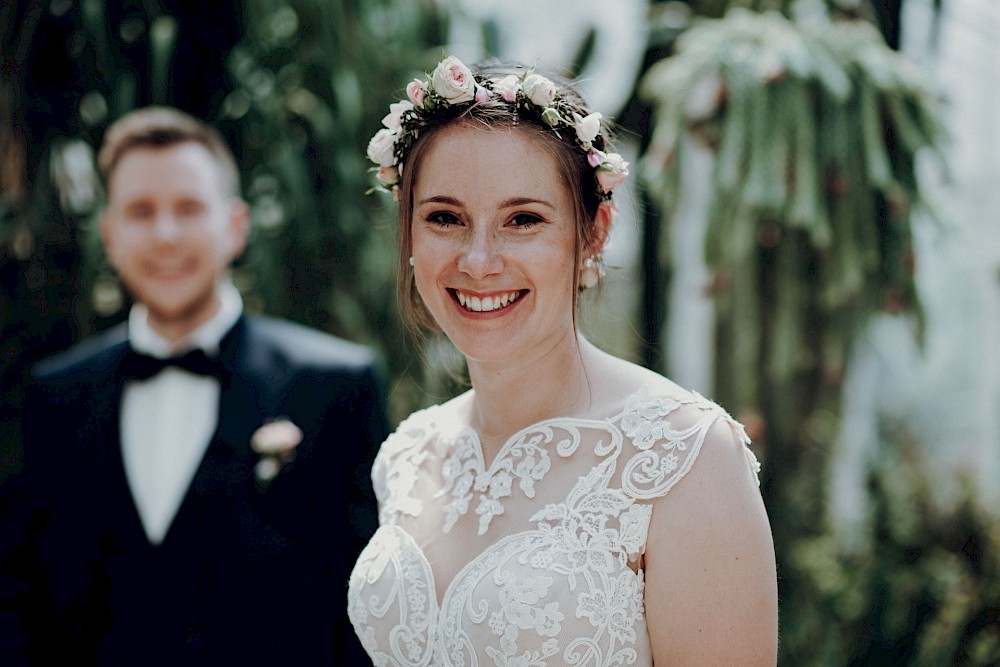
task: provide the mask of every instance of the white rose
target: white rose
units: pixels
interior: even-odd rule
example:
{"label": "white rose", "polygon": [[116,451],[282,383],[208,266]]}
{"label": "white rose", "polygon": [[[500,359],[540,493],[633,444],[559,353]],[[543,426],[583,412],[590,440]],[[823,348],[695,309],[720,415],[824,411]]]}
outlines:
{"label": "white rose", "polygon": [[508,75],[494,83],[494,91],[504,100],[509,103],[515,102],[516,98],[516,94],[520,85],[519,79],[514,75]]}
{"label": "white rose", "polygon": [[369,143],[367,149],[367,157],[373,162],[383,167],[392,166],[395,160],[394,153],[395,142],[397,137],[396,131],[384,128],[378,131],[372,138]]}
{"label": "white rose", "polygon": [[408,111],[414,108],[414,104],[407,100],[390,104],[390,113],[385,116],[382,120],[383,125],[391,130],[398,130],[402,124],[402,117]]}
{"label": "white rose", "polygon": [[578,140],[585,146],[589,146],[599,133],[600,129],[602,114],[598,113],[592,113],[584,118],[575,113],[573,115],[575,128]]}
{"label": "white rose", "polygon": [[287,419],[280,419],[266,424],[257,429],[251,437],[251,446],[254,451],[266,455],[288,455],[299,445],[303,438],[303,433],[299,427]]}
{"label": "white rose", "polygon": [[438,64],[432,76],[432,86],[437,95],[450,104],[455,104],[473,101],[475,94],[475,81],[471,72],[457,57],[450,56]]}
{"label": "white rose", "polygon": [[542,112],[541,117],[544,122],[551,127],[556,127],[559,123],[564,121],[564,120],[555,107],[547,107]]}
{"label": "white rose", "polygon": [[554,101],[556,91],[555,86],[550,80],[543,76],[535,74],[526,77],[521,87],[531,102],[537,106],[546,107],[552,104]]}

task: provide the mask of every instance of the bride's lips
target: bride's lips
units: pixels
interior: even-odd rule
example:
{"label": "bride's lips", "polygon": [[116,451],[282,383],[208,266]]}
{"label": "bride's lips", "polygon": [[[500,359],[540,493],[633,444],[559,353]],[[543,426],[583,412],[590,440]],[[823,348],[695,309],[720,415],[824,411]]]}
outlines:
{"label": "bride's lips", "polygon": [[505,314],[517,305],[529,290],[494,291],[487,294],[462,290],[454,288],[447,288],[453,301],[463,313],[474,316],[493,315]]}

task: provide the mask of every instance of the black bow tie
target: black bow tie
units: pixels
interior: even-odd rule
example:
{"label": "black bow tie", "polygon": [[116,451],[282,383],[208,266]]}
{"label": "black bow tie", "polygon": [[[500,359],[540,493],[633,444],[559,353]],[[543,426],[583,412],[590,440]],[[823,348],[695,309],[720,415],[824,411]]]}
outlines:
{"label": "black bow tie", "polygon": [[181,355],[167,358],[158,358],[143,354],[130,349],[124,356],[121,367],[121,373],[126,379],[143,380],[151,378],[167,367],[175,367],[198,375],[213,376],[219,376],[222,370],[221,363],[218,358],[208,356],[202,349],[198,348]]}

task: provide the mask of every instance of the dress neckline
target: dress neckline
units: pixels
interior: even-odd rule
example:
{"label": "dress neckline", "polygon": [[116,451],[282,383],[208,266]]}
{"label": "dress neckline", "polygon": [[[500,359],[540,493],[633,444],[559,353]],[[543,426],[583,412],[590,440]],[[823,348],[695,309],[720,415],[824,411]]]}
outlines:
{"label": "dress neckline", "polygon": [[[439,441],[453,443],[464,437],[473,445],[480,467],[486,472],[495,472],[497,466],[522,437],[533,432],[568,425],[572,425],[578,428],[590,426],[602,427],[606,424],[619,422],[632,405],[649,397],[650,389],[649,384],[643,384],[627,396],[620,407],[604,417],[586,417],[562,416],[545,418],[528,424],[512,433],[503,443],[487,467],[480,433],[470,424],[456,424],[449,416],[442,413],[455,411],[450,406],[460,399],[469,400],[467,392],[447,402],[426,408],[414,414],[414,416],[423,413],[430,417],[442,436]],[[693,402],[701,397],[693,391],[689,397],[664,397],[679,403]]]}

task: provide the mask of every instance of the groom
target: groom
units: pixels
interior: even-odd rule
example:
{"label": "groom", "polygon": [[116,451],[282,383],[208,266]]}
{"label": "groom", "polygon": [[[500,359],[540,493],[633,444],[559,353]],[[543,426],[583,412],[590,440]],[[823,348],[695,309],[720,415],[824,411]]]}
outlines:
{"label": "groom", "polygon": [[243,250],[249,227],[247,206],[239,197],[238,172],[230,151],[216,130],[175,109],[152,107],[127,114],[108,129],[97,161],[109,198],[99,224],[106,254],[135,301],[127,322],[36,366],[25,400],[24,461],[25,515],[16,549],[3,549],[3,581],[16,582],[0,599],[16,637],[6,648],[25,653],[12,664],[135,665],[368,665],[346,618],[346,585],[352,565],[375,526],[375,506],[367,474],[388,426],[370,350],[291,323],[244,314],[239,292],[228,279],[228,266]]}

